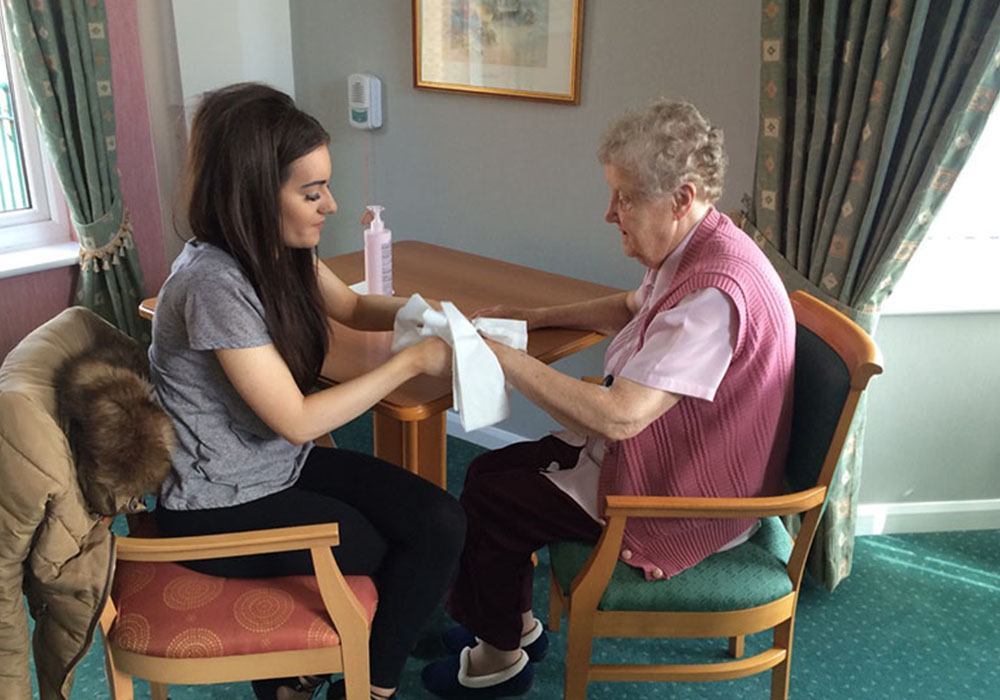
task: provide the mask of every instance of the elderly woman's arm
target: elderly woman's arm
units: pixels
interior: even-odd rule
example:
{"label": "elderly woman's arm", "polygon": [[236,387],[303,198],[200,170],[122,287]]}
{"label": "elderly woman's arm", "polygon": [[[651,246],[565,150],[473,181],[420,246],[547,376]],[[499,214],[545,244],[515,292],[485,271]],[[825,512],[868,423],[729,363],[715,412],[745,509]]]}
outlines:
{"label": "elderly woman's arm", "polygon": [[613,335],[623,328],[637,311],[634,290],[583,302],[548,307],[524,308],[502,305],[481,309],[475,313],[474,317],[482,316],[521,319],[526,320],[529,331],[537,328],[552,327],[591,330],[609,335]]}
{"label": "elderly woman's arm", "polygon": [[525,353],[487,339],[486,341],[495,352],[508,381],[533,402],[566,427],[583,434],[596,436],[606,440],[621,440],[635,436],[678,402],[678,397],[670,392],[651,388],[623,378],[617,378],[610,388],[585,382],[566,375],[548,366]]}

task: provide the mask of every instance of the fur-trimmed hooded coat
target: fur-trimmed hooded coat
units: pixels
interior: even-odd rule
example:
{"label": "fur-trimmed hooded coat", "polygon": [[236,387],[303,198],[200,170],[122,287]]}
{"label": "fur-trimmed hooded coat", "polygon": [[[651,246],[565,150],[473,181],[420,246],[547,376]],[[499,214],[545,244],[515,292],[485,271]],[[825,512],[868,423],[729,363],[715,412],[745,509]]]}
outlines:
{"label": "fur-trimmed hooded coat", "polygon": [[90,511],[79,485],[69,442],[58,420],[53,379],[66,360],[97,344],[134,343],[90,311],[73,306],[34,331],[10,352],[0,368],[0,685],[4,699],[30,700],[28,625],[23,602],[25,594],[35,623],[33,649],[41,700],[67,700],[72,682],[72,670],[88,650],[109,592],[114,566],[114,538],[97,514]]}

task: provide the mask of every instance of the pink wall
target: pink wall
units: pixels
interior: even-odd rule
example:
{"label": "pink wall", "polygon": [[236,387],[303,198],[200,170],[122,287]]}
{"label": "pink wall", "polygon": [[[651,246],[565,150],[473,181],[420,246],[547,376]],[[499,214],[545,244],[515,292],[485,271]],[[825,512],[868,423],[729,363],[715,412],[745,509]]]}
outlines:
{"label": "pink wall", "polygon": [[[133,228],[148,293],[154,294],[165,278],[167,270],[162,234],[155,165],[138,37],[136,0],[105,0],[111,50],[120,187],[123,199],[132,212]],[[11,348],[32,329],[54,316],[71,303],[78,269],[74,266],[0,279],[0,357],[4,357]]]}
{"label": "pink wall", "polygon": [[155,294],[166,277],[167,272],[161,224],[161,214],[149,115],[139,42],[136,0],[105,0],[112,57],[113,85],[115,101],[118,166],[121,173],[120,186],[124,202],[132,211],[133,227],[148,294]]}

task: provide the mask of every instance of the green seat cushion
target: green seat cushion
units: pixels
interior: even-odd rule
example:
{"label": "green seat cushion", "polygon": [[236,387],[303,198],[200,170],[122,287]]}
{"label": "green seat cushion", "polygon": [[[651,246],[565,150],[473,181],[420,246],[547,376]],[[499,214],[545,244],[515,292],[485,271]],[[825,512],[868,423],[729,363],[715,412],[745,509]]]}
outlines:
{"label": "green seat cushion", "polygon": [[[631,610],[672,612],[695,611],[714,612],[743,609],[771,602],[791,592],[792,585],[785,568],[793,545],[779,518],[762,518],[760,528],[750,540],[732,549],[711,555],[694,566],[668,579],[647,582],[642,570],[618,561],[598,608],[602,610]],[[577,542],[560,542],[549,545],[550,557],[557,580],[564,594],[568,594],[570,584],[591,554],[593,546]]]}

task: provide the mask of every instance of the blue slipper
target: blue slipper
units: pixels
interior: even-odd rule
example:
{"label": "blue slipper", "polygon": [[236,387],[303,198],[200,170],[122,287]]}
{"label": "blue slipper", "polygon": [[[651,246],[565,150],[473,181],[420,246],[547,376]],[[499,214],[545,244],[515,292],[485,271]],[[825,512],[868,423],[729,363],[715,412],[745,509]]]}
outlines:
{"label": "blue slipper", "polygon": [[[536,619],[536,625],[532,630],[522,635],[520,647],[527,652],[530,663],[540,662],[546,656],[549,645],[548,635],[544,630],[540,621]],[[463,626],[459,625],[441,634],[441,641],[448,653],[457,654],[465,647],[475,647],[480,640],[469,630]]]}
{"label": "blue slipper", "polygon": [[[346,700],[346,687],[344,679],[342,678],[331,682],[327,689],[326,700]],[[386,700],[392,700],[396,698],[396,694],[395,692],[390,696],[386,697]],[[376,697],[376,694],[371,693],[371,697]]]}
{"label": "blue slipper", "polygon": [[534,667],[529,664],[526,652],[522,653],[520,659],[510,667],[495,673],[479,676],[469,676],[467,672],[469,661],[470,648],[466,647],[458,655],[439,660],[425,666],[421,676],[424,687],[433,694],[446,700],[471,700],[523,695],[533,687]]}
{"label": "blue slipper", "polygon": [[251,684],[254,695],[259,700],[274,700],[277,696],[278,688],[287,687],[297,693],[307,693],[311,696],[315,695],[320,686],[327,680],[328,674],[321,676],[297,677],[255,680]]}

